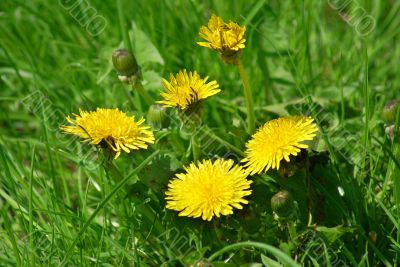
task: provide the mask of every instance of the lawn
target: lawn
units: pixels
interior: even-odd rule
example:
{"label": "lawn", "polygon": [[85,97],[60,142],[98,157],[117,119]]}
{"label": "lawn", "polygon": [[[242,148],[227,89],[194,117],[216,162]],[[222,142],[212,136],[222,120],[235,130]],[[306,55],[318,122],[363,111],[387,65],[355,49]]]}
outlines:
{"label": "lawn", "polygon": [[400,99],[400,1],[335,0],[239,1],[178,1],[1,0],[0,8],[0,266],[368,266],[400,266],[400,110],[398,103]]}

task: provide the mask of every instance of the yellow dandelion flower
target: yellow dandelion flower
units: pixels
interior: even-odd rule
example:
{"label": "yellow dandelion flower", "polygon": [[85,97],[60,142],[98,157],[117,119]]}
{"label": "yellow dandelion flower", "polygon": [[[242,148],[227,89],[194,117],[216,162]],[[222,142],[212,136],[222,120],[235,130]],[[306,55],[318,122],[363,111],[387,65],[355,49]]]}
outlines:
{"label": "yellow dandelion flower", "polygon": [[236,23],[232,22],[226,23],[219,17],[215,15],[212,15],[209,21],[207,26],[202,26],[199,33],[200,37],[208,42],[198,42],[197,44],[201,46],[215,50],[219,52],[234,51],[238,51],[245,48],[245,40],[244,36],[246,29],[245,27],[241,27]]}
{"label": "yellow dandelion flower", "polygon": [[214,162],[210,160],[204,160],[196,166],[193,162],[185,168],[186,173],[177,174],[175,178],[170,181],[168,187],[168,191],[166,192],[167,208],[173,210],[180,211],[179,216],[195,217],[200,217],[204,220],[210,221],[214,216],[233,214],[233,208],[242,209],[242,204],[246,204],[249,202],[243,198],[251,194],[250,185],[252,181],[246,179],[247,175],[246,171],[240,165],[234,165],[233,160],[225,160],[219,159]]}
{"label": "yellow dandelion flower", "polygon": [[288,162],[290,161],[289,156],[292,155],[297,155],[300,150],[308,148],[308,145],[301,142],[308,140],[312,140],[318,130],[316,125],[313,123],[313,119],[309,117],[296,116],[275,119],[268,122],[258,129],[251,139],[246,145],[246,155],[242,162],[246,162],[245,166],[251,175],[268,171],[270,168],[279,170],[280,162],[283,158]]}
{"label": "yellow dandelion flower", "polygon": [[97,110],[88,112],[80,110],[80,114],[73,114],[76,119],[71,119],[69,115],[65,119],[72,125],[66,126],[64,125],[60,127],[63,132],[77,136],[83,139],[83,142],[87,142],[94,145],[103,144],[108,146],[111,150],[115,152],[115,159],[119,157],[121,152],[124,151],[129,154],[131,150],[136,150],[141,148],[146,149],[150,143],[154,143],[154,136],[149,126],[142,126],[144,119],[136,121],[134,116],[130,117],[123,112],[117,109],[111,109],[97,108]]}
{"label": "yellow dandelion flower", "polygon": [[169,82],[164,79],[162,81],[165,91],[159,94],[165,99],[157,102],[164,105],[166,107],[177,107],[183,110],[187,109],[191,105],[196,103],[201,100],[218,93],[221,91],[217,82],[213,81],[207,83],[208,77],[202,79],[197,72],[189,72],[189,73],[185,70],[179,71],[175,78],[171,73]]}

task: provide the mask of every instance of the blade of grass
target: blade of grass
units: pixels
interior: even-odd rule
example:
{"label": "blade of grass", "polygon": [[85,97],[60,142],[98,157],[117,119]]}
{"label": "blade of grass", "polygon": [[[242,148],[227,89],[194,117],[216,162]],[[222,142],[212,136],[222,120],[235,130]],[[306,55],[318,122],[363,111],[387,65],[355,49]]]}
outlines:
{"label": "blade of grass", "polygon": [[32,150],[31,161],[31,171],[29,179],[29,210],[28,208],[29,214],[29,234],[30,254],[30,260],[29,264],[32,266],[35,266],[35,252],[34,254],[35,248],[34,244],[33,217],[33,199],[32,201],[33,193],[33,186],[32,184],[35,165],[34,166],[35,160],[35,145]]}
{"label": "blade of grass", "polygon": [[11,242],[16,260],[17,266],[22,266],[22,263],[18,246],[14,232],[12,228],[11,222],[8,214],[6,208],[4,208],[1,210],[3,221],[4,219],[4,225],[5,227]]}
{"label": "blade of grass", "polygon": [[370,114],[370,99],[369,86],[368,82],[369,78],[369,62],[367,46],[366,40],[363,45],[364,68],[365,73],[364,74],[363,94],[364,100],[364,135],[363,137],[365,152],[363,156],[362,165],[360,175],[358,179],[360,183],[365,177],[364,174],[367,162],[369,160],[369,173],[371,173],[372,163],[370,157],[368,160],[368,155],[371,155],[369,138],[370,132],[369,126]]}
{"label": "blade of grass", "polygon": [[73,250],[75,246],[81,239],[86,230],[89,226],[93,220],[102,209],[115,194],[130,180],[132,176],[136,174],[142,169],[153,159],[159,154],[158,150],[154,152],[148,157],[137,167],[135,169],[132,173],[120,181],[115,187],[107,196],[107,197],[100,202],[98,206],[89,218],[82,227],[78,234],[76,236],[74,240],[67,250],[66,255],[64,259],[61,263],[60,266],[65,266],[72,255]]}
{"label": "blade of grass", "polygon": [[247,114],[248,132],[251,136],[255,131],[255,125],[254,108],[254,104],[252,92],[249,81],[248,82],[248,77],[242,63],[241,64],[240,60],[237,66],[239,73],[241,79],[243,84],[244,93],[246,101]]}
{"label": "blade of grass", "polygon": [[227,246],[219,250],[211,255],[208,259],[209,263],[216,259],[220,256],[227,252],[231,250],[235,250],[243,248],[252,247],[264,250],[270,253],[280,260],[286,265],[284,266],[295,267],[299,267],[301,266],[297,263],[287,255],[280,250],[272,246],[260,242],[256,242],[249,241],[245,242],[242,242],[230,245]]}

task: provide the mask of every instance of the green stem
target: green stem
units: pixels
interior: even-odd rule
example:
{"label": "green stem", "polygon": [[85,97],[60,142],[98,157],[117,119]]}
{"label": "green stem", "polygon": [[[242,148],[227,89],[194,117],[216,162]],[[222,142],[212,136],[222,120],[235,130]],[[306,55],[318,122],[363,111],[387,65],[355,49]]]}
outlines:
{"label": "green stem", "polygon": [[217,223],[217,220],[213,220],[213,227],[212,227],[214,231],[214,234],[213,232],[215,239],[216,243],[220,246],[223,246],[222,242],[223,236],[221,229]]}
{"label": "green stem", "polygon": [[316,203],[315,195],[314,190],[312,185],[310,168],[310,164],[309,157],[308,153],[307,153],[305,161],[305,175],[307,190],[307,201],[308,211],[308,215],[309,217],[311,213],[311,217],[312,219],[315,211],[314,209],[315,207],[314,203]]}
{"label": "green stem", "polygon": [[[400,170],[395,164],[393,160],[390,160],[388,169],[387,173],[391,180],[393,181],[394,185],[394,195],[395,205],[399,208],[398,210],[400,214]],[[395,143],[394,145],[393,143],[393,154],[396,159],[396,160],[400,160],[400,145],[399,143]]]}
{"label": "green stem", "polygon": [[297,235],[295,224],[293,221],[289,221],[287,224],[287,226],[290,238],[293,243],[295,242]]}
{"label": "green stem", "polygon": [[126,29],[125,24],[125,20],[123,12],[124,8],[122,1],[123,0],[117,0],[117,6],[119,22],[120,32],[122,36],[125,48],[130,52],[133,53],[133,50],[132,45],[129,39],[129,33]]}
{"label": "green stem", "polygon": [[191,144],[193,156],[193,162],[197,162],[199,160],[200,152],[200,146],[198,141],[197,138],[196,134],[193,134],[191,137]]}
{"label": "green stem", "polygon": [[365,115],[364,120],[365,118],[364,131],[364,144],[365,152],[363,156],[362,166],[361,173],[359,181],[361,182],[366,176],[365,174],[366,164],[370,163],[369,164],[369,171],[370,175],[372,172],[371,163],[371,159],[367,159],[370,154],[369,129],[370,109],[369,94],[368,75],[368,67],[369,61],[368,57],[367,44],[365,43],[363,44],[364,48],[365,70],[365,74],[363,87],[363,91]]}
{"label": "green stem", "polygon": [[58,180],[56,177],[56,172],[54,164],[53,155],[54,157],[54,152],[51,151],[50,137],[49,136],[48,129],[46,123],[48,118],[46,117],[45,112],[45,105],[42,101],[40,104],[42,108],[41,107],[42,115],[42,124],[43,136],[45,141],[47,154],[48,158],[48,164],[50,169],[51,177],[54,193],[56,197],[62,199],[62,195]]}
{"label": "green stem", "polygon": [[[125,95],[129,102],[131,106],[131,107],[135,107],[138,111],[139,113],[143,113],[142,106],[141,108],[140,101],[141,103],[140,99],[139,99],[135,101],[140,103],[138,104],[136,104],[134,100],[135,95],[133,91],[128,90],[124,90]],[[137,98],[139,98],[138,96]]]}
{"label": "green stem", "polygon": [[342,125],[344,124],[345,114],[345,106],[344,91],[344,87],[341,83],[339,86],[340,86],[341,105],[341,110],[340,121],[342,124]]}
{"label": "green stem", "polygon": [[241,62],[239,61],[237,65],[239,72],[243,85],[246,102],[247,111],[247,115],[248,129],[249,134],[253,134],[255,130],[255,123],[254,108],[252,92],[249,83],[247,75],[245,71]]}
{"label": "green stem", "polygon": [[[393,159],[392,158],[389,162],[385,181],[393,181],[394,201],[394,203],[397,208],[396,213],[399,219],[400,217],[400,169],[396,165]],[[399,161],[400,159],[400,143],[397,143],[395,139],[393,146],[392,152],[395,159]],[[400,232],[398,229],[397,234],[397,242],[399,242],[400,240]],[[399,136],[395,136],[396,139]]]}
{"label": "green stem", "polygon": [[242,157],[245,155],[243,151],[235,146],[226,141],[218,136],[210,129],[206,126],[201,129],[206,135],[207,135],[220,143],[228,148],[234,152],[238,155]]}
{"label": "green stem", "polygon": [[[123,0],[117,0],[117,4],[119,23],[120,30],[123,40],[124,45],[127,50],[133,54],[133,49],[132,44],[129,37],[129,32],[125,26],[125,22],[124,13],[123,14],[124,7],[122,1]],[[132,88],[136,91],[138,91],[145,101],[149,106],[153,104],[154,100],[152,98],[143,87],[142,83],[141,85],[141,80],[140,69],[137,74],[137,81],[132,82]],[[135,57],[132,58],[136,61],[134,65],[138,65],[138,64]]]}
{"label": "green stem", "polygon": [[132,83],[132,88],[137,91],[138,91],[141,96],[142,96],[145,101],[149,106],[153,104],[154,102],[153,98],[152,98],[144,88],[141,82],[139,81]]}
{"label": "green stem", "polygon": [[[397,106],[396,113],[396,118],[394,126],[395,126],[394,131],[394,146],[392,150],[394,155],[394,158],[398,161],[400,158],[400,149],[399,134],[400,112],[400,108],[398,107]],[[394,180],[394,194],[395,204],[397,208],[397,218],[400,218],[400,170],[399,168],[395,168],[393,180]],[[397,243],[400,243],[400,231],[398,228],[397,231]],[[399,257],[399,253],[396,253],[396,262],[398,262]]]}
{"label": "green stem", "polygon": [[35,146],[34,146],[32,151],[31,162],[31,170],[29,180],[29,234],[30,254],[30,260],[29,265],[33,266],[37,265],[35,263],[35,253],[34,255],[35,248],[34,244],[33,223],[33,182],[34,172],[35,152]]}
{"label": "green stem", "polygon": [[231,250],[244,248],[247,247],[253,247],[261,249],[271,253],[273,255],[277,258],[283,263],[287,266],[294,267],[300,267],[300,265],[296,263],[296,262],[283,252],[280,250],[272,246],[260,242],[256,242],[249,241],[245,242],[242,242],[226,246],[213,254],[208,258],[208,261],[212,261],[227,252]]}

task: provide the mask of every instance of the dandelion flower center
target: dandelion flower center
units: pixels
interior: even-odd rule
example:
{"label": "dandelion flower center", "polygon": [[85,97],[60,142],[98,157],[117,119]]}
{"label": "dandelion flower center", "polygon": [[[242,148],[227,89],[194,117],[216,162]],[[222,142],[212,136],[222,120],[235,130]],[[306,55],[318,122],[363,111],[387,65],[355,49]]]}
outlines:
{"label": "dandelion flower center", "polygon": [[186,173],[177,174],[175,178],[171,180],[168,186],[168,191],[166,192],[167,208],[174,210],[179,211],[179,216],[198,217],[209,221],[215,216],[233,214],[233,208],[242,209],[242,204],[249,203],[243,197],[251,194],[250,185],[252,181],[246,179],[247,175],[245,171],[238,165],[234,165],[233,160],[227,160],[218,159],[214,163],[210,160],[205,160],[196,166],[193,162],[185,169]]}
{"label": "dandelion flower center", "polygon": [[154,143],[154,136],[147,126],[142,126],[145,120],[143,118],[136,122],[134,116],[130,117],[117,109],[111,109],[97,108],[97,110],[88,112],[80,110],[80,114],[73,114],[76,119],[71,119],[69,115],[66,119],[71,125],[66,126],[64,125],[60,127],[63,132],[77,136],[83,139],[83,142],[88,142],[91,144],[97,145],[103,142],[113,151],[115,152],[115,158],[119,157],[121,151],[125,151],[126,153],[130,153],[130,150],[136,150],[141,148],[146,149],[148,143]]}
{"label": "dandelion flower center", "polygon": [[279,170],[280,162],[283,158],[288,162],[290,161],[289,156],[298,154],[300,150],[308,148],[308,145],[302,143],[307,140],[312,140],[316,134],[317,128],[311,117],[294,116],[292,117],[287,117],[271,120],[258,129],[251,139],[246,145],[246,156],[243,160],[250,174],[260,173],[264,171],[268,171],[270,168]]}

